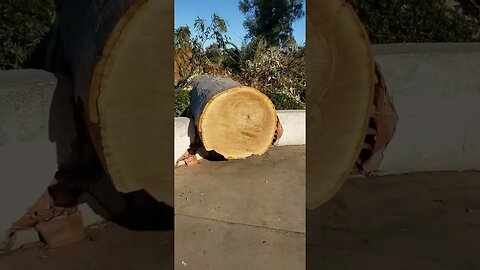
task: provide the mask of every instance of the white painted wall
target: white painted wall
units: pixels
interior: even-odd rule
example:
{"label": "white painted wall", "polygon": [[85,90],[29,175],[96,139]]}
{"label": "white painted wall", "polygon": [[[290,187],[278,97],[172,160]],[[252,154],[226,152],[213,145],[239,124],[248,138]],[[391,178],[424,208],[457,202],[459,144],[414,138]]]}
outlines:
{"label": "white painted wall", "polygon": [[302,145],[306,144],[306,110],[280,110],[276,112],[278,116],[283,128],[283,132],[282,136],[279,141],[278,146],[296,145]]}
{"label": "white painted wall", "polygon": [[[0,72],[0,254],[10,241],[7,241],[6,232],[12,224],[24,215],[28,209],[36,202],[51,183],[59,164],[67,163],[71,153],[70,146],[76,135],[73,109],[70,103],[71,90],[68,79],[61,78],[41,70],[10,70]],[[102,219],[84,203],[80,207],[85,227]],[[38,241],[38,235],[31,230],[17,234],[13,248],[26,243]]]}
{"label": "white painted wall", "polygon": [[[194,122],[192,119],[184,117],[176,117],[174,122],[175,126],[174,133],[174,163],[176,163],[179,158],[184,154],[189,147],[191,140],[193,140],[194,132]],[[201,159],[200,155],[197,154],[197,159]]]}
{"label": "white painted wall", "polygon": [[50,106],[52,102],[57,79],[51,74],[43,71],[33,70],[22,70],[20,71],[0,71],[0,250],[2,246],[4,233],[13,223],[24,215],[29,207],[33,205],[52,181],[57,167],[57,156],[55,143],[51,139],[49,129]]}
{"label": "white painted wall", "polygon": [[388,89],[394,100],[394,104],[399,115],[399,120],[396,132],[386,151],[378,172],[380,174],[389,174],[428,171],[447,171],[480,170],[480,44],[395,44],[374,46],[374,51],[386,81]]}

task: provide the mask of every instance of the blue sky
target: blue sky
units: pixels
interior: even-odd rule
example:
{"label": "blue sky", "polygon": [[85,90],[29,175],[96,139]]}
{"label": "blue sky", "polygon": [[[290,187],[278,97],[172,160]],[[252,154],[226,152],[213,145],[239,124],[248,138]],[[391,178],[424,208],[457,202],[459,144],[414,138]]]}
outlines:
{"label": "blue sky", "polygon": [[[226,20],[228,24],[228,29],[227,36],[231,38],[232,42],[240,46],[247,31],[243,27],[244,15],[238,9],[239,0],[175,0],[175,28],[188,25],[192,31],[193,29],[193,23],[197,16],[210,22],[210,18],[213,13],[218,13],[220,17]],[[305,43],[305,17],[304,17],[293,24],[293,34],[297,42],[301,44]],[[304,1],[304,10],[305,8],[305,0]]]}

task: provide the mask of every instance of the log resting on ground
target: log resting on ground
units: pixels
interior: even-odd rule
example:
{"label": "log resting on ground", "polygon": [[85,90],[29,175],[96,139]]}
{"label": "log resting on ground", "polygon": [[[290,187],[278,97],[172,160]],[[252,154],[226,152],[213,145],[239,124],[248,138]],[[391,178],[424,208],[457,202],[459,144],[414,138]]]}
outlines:
{"label": "log resting on ground", "polygon": [[228,159],[241,159],[253,155],[260,155],[265,153],[271,145],[275,134],[277,117],[274,105],[268,97],[254,88],[243,86],[239,83],[227,78],[202,75],[192,79],[191,84],[193,88],[191,92],[191,109],[199,135],[206,150],[216,152]]}

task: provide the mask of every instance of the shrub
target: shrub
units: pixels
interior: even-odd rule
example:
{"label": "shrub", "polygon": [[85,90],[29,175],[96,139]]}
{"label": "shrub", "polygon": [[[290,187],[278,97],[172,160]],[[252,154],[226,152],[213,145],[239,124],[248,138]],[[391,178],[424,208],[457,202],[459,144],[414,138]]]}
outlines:
{"label": "shrub", "polygon": [[244,52],[245,55],[252,60],[247,59],[243,65],[242,71],[237,76],[239,81],[245,85],[251,86],[264,91],[284,93],[287,96],[289,96],[301,103],[301,93],[305,90],[306,84],[306,70],[304,54],[304,50],[294,43],[290,43],[282,47],[269,46],[264,40],[260,40],[254,49],[249,46],[246,50],[251,50],[254,52]]}
{"label": "shrub", "polygon": [[240,56],[241,58],[241,51],[237,48],[226,48],[226,49],[222,51],[223,57],[222,66],[226,69],[230,70],[235,73],[239,73],[241,72],[241,68],[242,62]]}
{"label": "shrub", "polygon": [[214,64],[218,64],[222,63],[223,59],[223,54],[221,49],[218,44],[214,43],[207,47],[205,53],[210,62]]}
{"label": "shrub", "polygon": [[31,56],[37,46],[47,34],[52,23],[55,17],[55,6],[53,0],[2,0],[0,3],[0,69],[16,69],[21,68],[23,63]]}
{"label": "shrub", "polygon": [[302,102],[296,98],[286,93],[273,91],[271,90],[267,90],[263,92],[269,97],[269,98],[272,102],[277,110],[300,110],[305,109],[305,103]]}
{"label": "shrub", "polygon": [[[229,43],[229,39],[225,35],[227,28],[227,23],[218,14],[214,13],[211,17],[211,21],[209,22],[201,18],[197,18],[194,23],[195,36],[192,34],[188,26],[179,27],[174,31],[175,51],[175,58],[180,68],[179,75],[183,78],[187,78],[197,74],[207,73],[212,74],[224,74],[221,63],[223,60],[223,51]],[[206,44],[211,41],[215,42],[205,49]]]}
{"label": "shrub", "polygon": [[346,0],[356,11],[359,17],[364,24],[372,43],[394,43],[417,42],[467,42],[476,40],[475,36],[478,34],[479,26],[467,17],[461,15],[451,8],[448,7],[443,0],[391,0],[387,1],[367,0]]}
{"label": "shrub", "polygon": [[174,113],[175,117],[178,117],[183,115],[189,107],[190,105],[190,94],[188,90],[182,88],[175,90],[174,101]]}

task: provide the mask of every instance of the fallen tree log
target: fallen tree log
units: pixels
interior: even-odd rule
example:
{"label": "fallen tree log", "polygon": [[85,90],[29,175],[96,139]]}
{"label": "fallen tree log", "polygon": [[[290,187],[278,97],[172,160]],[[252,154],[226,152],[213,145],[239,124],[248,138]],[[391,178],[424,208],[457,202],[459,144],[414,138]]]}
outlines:
{"label": "fallen tree log", "polygon": [[307,208],[314,208],[320,206],[332,197],[340,188],[351,172],[359,156],[367,132],[369,119],[373,111],[374,89],[374,61],[366,31],[352,7],[343,0],[308,0],[308,10],[306,20],[307,28],[311,29],[307,49],[307,54],[309,58],[307,62],[307,120],[308,126],[307,135],[308,139],[307,156],[307,194],[306,198]]}
{"label": "fallen tree log", "polygon": [[82,1],[61,1],[60,19],[56,42],[59,48],[56,63],[60,63],[54,70],[58,73],[63,73],[73,78],[76,101],[82,104],[87,126],[97,153],[100,157],[105,168],[119,192],[130,192],[144,188],[148,190],[162,189],[164,182],[173,181],[173,173],[170,162],[173,151],[171,136],[173,132],[173,94],[171,82],[173,75],[172,65],[173,61],[173,1],[147,0],[82,0]]}
{"label": "fallen tree log", "polygon": [[191,84],[193,88],[191,92],[191,109],[199,135],[204,146],[207,151],[214,151],[229,159],[241,159],[253,155],[260,155],[266,152],[271,145],[274,137],[277,123],[276,111],[273,104],[267,96],[254,88],[243,86],[239,83],[226,78],[201,75],[192,79]]}

